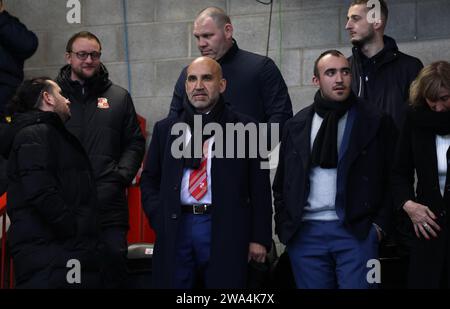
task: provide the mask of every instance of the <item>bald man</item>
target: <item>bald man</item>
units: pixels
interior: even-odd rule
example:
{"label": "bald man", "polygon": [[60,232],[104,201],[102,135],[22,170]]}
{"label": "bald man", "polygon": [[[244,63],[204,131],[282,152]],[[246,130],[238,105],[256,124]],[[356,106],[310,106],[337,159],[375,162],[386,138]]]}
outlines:
{"label": "bald man", "polygon": [[[279,125],[279,134],[281,134],[284,123],[293,115],[291,101],[286,84],[277,66],[270,58],[240,49],[233,35],[234,30],[230,18],[222,9],[215,7],[208,7],[201,11],[194,20],[193,35],[196,40],[198,49],[202,55],[218,61],[222,68],[224,77],[228,80],[229,84],[223,94],[226,101],[234,110],[249,116],[257,122]],[[181,114],[183,109],[184,85],[187,73],[187,68],[183,69],[175,86],[170,109],[170,115]],[[280,138],[275,135],[274,140]],[[271,145],[272,149],[277,145]]]}
{"label": "bald man", "polygon": [[[223,96],[227,83],[223,77],[220,65],[210,57],[201,57],[194,60],[187,69],[183,107],[183,113],[169,117],[155,124],[141,183],[142,197],[142,205],[156,234],[156,238],[153,259],[153,283],[155,288],[175,288],[188,289],[201,286],[207,288],[244,288],[247,284],[247,265],[250,260],[263,263],[271,245],[272,217],[270,185],[268,170],[262,169],[260,157],[252,158],[246,152],[243,158],[237,158],[236,153],[231,157],[222,158],[213,156],[212,150],[217,143],[222,142],[226,154],[225,140],[229,136],[225,130],[225,124],[249,124],[249,118],[231,111],[225,104]],[[174,135],[170,134],[175,125],[185,128],[187,133],[180,137],[187,143],[187,150],[192,145],[192,155],[196,143],[203,147],[197,156],[185,156],[180,158],[172,152],[173,144],[180,139],[179,131]],[[203,127],[213,123],[220,126],[224,130],[224,135],[198,134],[193,127],[199,123]],[[249,149],[249,138],[245,138],[246,149]]]}

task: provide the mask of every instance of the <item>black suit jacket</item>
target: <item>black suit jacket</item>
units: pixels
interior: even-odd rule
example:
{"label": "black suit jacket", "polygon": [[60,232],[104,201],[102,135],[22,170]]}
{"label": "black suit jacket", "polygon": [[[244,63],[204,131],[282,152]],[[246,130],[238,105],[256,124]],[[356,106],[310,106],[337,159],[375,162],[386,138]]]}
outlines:
{"label": "black suit jacket", "polygon": [[[389,187],[389,176],[396,132],[395,126],[391,118],[364,102],[358,99],[353,108],[354,119],[346,152],[339,161],[337,181],[336,206],[344,208],[344,225],[358,238],[364,240],[374,222],[386,231],[390,231],[390,223],[392,216],[392,205]],[[287,122],[283,135],[280,152],[279,163],[273,186],[274,195],[276,232],[283,243],[287,244],[300,226],[304,207],[307,201],[309,193],[309,179],[311,155],[310,144],[311,125],[314,112],[312,105],[301,111],[293,118]]]}

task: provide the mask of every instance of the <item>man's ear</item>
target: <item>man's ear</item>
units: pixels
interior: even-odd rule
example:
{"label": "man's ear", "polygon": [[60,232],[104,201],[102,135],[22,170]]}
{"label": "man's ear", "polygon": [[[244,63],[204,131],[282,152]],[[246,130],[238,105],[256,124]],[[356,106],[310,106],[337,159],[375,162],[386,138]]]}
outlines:
{"label": "man's ear", "polygon": [[318,77],[314,75],[312,79],[313,85],[319,87],[320,85],[320,81]]}
{"label": "man's ear", "polygon": [[381,19],[379,20],[378,20],[372,23],[373,29],[377,31],[384,29],[385,23],[386,22],[382,19]]}
{"label": "man's ear", "polygon": [[226,79],[223,79],[223,77],[220,81],[219,87],[219,91],[221,94],[226,90],[226,86],[227,84]]}
{"label": "man's ear", "polygon": [[70,64],[71,56],[72,55],[68,52],[65,52],[65,59],[67,64]]}
{"label": "man's ear", "polygon": [[43,103],[43,104],[51,106],[54,106],[54,98],[49,91],[44,91],[42,95]]}
{"label": "man's ear", "polygon": [[226,25],[225,23],[224,30],[225,36],[227,39],[231,39],[233,35],[233,27],[231,23],[227,23]]}

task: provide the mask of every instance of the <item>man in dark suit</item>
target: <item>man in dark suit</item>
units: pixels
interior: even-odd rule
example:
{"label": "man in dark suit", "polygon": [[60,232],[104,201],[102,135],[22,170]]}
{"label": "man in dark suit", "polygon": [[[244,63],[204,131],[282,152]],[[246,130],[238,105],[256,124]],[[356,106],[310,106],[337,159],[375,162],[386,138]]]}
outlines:
{"label": "man in dark suit", "polygon": [[[221,67],[216,61],[208,57],[200,57],[193,61],[187,70],[182,114],[172,116],[156,123],[141,181],[142,199],[143,207],[156,233],[156,239],[153,258],[153,282],[155,288],[194,288],[200,282],[205,288],[241,288],[247,285],[247,265],[249,261],[263,262],[271,245],[271,200],[269,176],[268,170],[262,169],[259,156],[251,156],[247,151],[239,156],[228,148],[238,149],[240,145],[233,142],[229,144],[229,140],[234,137],[234,131],[229,133],[225,128],[232,124],[255,125],[246,117],[231,111],[225,104],[222,94],[226,88],[226,81],[222,77]],[[205,128],[210,125],[214,125],[225,132],[220,135],[216,129],[213,135],[207,134]],[[177,153],[178,147],[174,146],[180,139],[187,145],[182,156]],[[245,149],[249,150],[250,138],[245,135]],[[223,157],[215,154],[221,147],[227,155]],[[178,129],[184,129],[185,134],[179,136]],[[198,123],[202,131],[198,135]],[[192,148],[194,156],[188,155]]]}
{"label": "man in dark suit", "polygon": [[297,286],[301,288],[368,288],[377,284],[370,284],[379,281],[377,275],[368,279],[368,261],[378,258],[378,243],[384,233],[388,231],[392,213],[388,179],[395,135],[395,126],[391,118],[375,108],[366,104],[356,97],[351,90],[351,74],[348,60],[337,50],[329,50],[320,55],[315,63],[313,82],[319,89],[315,96],[314,103],[301,111],[286,123],[280,150],[280,160],[274,182],[275,215],[276,231],[280,239],[287,247]]}

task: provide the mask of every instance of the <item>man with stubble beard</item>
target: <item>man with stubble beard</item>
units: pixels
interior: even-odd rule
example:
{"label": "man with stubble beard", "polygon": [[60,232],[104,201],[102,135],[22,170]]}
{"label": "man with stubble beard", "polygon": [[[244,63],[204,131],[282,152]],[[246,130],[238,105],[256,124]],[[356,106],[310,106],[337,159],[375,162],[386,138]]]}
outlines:
{"label": "man with stubble beard", "polygon": [[379,10],[379,19],[371,20],[370,16],[373,10],[377,9],[368,7],[368,0],[353,0],[350,6],[347,17],[346,29],[349,33],[353,47],[350,59],[353,77],[352,86],[354,92],[360,97],[364,98],[391,116],[399,129],[404,116],[408,98],[409,86],[423,66],[422,62],[418,59],[400,52],[394,39],[384,34],[388,17],[388,8],[384,0],[378,1]]}
{"label": "man with stubble beard", "polygon": [[[375,3],[379,6],[372,8],[368,7],[368,0],[353,0],[348,11],[346,28],[349,32],[351,43],[353,44],[352,57],[349,58],[353,76],[352,87],[355,94],[387,113],[394,119],[397,129],[401,128],[408,108],[409,90],[410,85],[423,67],[422,62],[416,58],[400,52],[394,39],[384,34],[389,14],[388,8],[384,0]],[[387,237],[381,248],[383,258],[395,254],[396,261],[400,257],[400,262],[396,263],[394,273],[386,273],[386,278],[391,278],[404,284],[409,249],[409,243],[412,239],[413,232],[408,229],[409,219],[402,212],[395,217],[397,221],[395,222],[396,230],[392,237]],[[375,10],[379,10],[372,21],[370,17]],[[388,283],[391,279],[387,279],[383,282]]]}
{"label": "man with stubble beard", "polygon": [[70,99],[72,116],[65,126],[79,139],[87,152],[93,168],[98,196],[98,206],[100,211],[101,231],[101,237],[104,247],[103,274],[106,288],[118,288],[123,286],[126,281],[127,271],[126,266],[128,219],[128,208],[126,196],[126,187],[130,184],[142,162],[145,149],[145,140],[140,130],[134,106],[130,94],[124,89],[112,83],[109,78],[107,68],[100,62],[101,52],[101,44],[98,38],[92,33],[84,31],[73,35],[67,43],[65,56],[67,63],[60,71],[57,81],[66,96]]}

